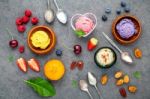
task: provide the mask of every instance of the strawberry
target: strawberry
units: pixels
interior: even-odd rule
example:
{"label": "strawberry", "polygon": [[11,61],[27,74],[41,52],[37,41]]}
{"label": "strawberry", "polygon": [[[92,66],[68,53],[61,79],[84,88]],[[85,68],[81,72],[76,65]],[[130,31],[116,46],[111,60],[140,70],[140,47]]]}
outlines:
{"label": "strawberry", "polygon": [[37,17],[33,17],[31,20],[31,23],[34,25],[38,24],[39,21]]}
{"label": "strawberry", "polygon": [[17,18],[16,21],[16,25],[22,25],[23,23],[23,19],[21,18]]}
{"label": "strawberry", "polygon": [[32,16],[32,14],[31,10],[27,9],[25,11],[25,16],[30,17]]}
{"label": "strawberry", "polygon": [[40,71],[40,67],[39,62],[35,59],[33,58],[29,60],[28,63],[29,66],[33,71],[38,72]]}
{"label": "strawberry", "polygon": [[30,18],[26,16],[23,16],[22,19],[24,24],[27,24],[29,22]]}
{"label": "strawberry", "polygon": [[91,51],[95,48],[96,48],[98,41],[96,38],[92,38],[88,41],[87,45],[87,49],[90,51]]}
{"label": "strawberry", "polygon": [[18,59],[17,59],[16,63],[20,70],[25,73],[27,72],[27,67],[26,62],[24,58],[20,58]]}
{"label": "strawberry", "polygon": [[18,31],[18,32],[23,33],[26,29],[27,28],[23,25],[20,25],[17,27]]}

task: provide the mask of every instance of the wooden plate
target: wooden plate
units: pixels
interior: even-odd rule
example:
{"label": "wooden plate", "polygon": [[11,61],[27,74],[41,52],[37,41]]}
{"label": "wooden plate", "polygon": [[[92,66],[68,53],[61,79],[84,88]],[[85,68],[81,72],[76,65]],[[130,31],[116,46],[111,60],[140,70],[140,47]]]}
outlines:
{"label": "wooden plate", "polygon": [[[37,27],[33,27],[28,33],[27,41],[28,45],[31,50],[32,51],[37,54],[41,54],[40,55],[49,53],[54,47],[56,43],[56,39],[54,31],[50,28],[46,26],[35,26]],[[37,48],[32,45],[31,38],[32,34],[33,34],[37,31],[43,31],[47,33],[51,41],[50,42],[49,46],[45,49],[43,49]]]}
{"label": "wooden plate", "polygon": [[[115,39],[120,43],[124,45],[130,44],[134,42],[139,38],[141,34],[141,29],[142,31],[141,26],[141,24],[138,19],[134,16],[127,14],[125,15],[123,15],[118,17],[113,21],[112,26],[112,33]],[[129,19],[133,21],[131,22],[133,22],[135,26],[136,32],[133,36],[128,39],[123,39],[119,34],[116,29],[116,25],[123,19]]]}

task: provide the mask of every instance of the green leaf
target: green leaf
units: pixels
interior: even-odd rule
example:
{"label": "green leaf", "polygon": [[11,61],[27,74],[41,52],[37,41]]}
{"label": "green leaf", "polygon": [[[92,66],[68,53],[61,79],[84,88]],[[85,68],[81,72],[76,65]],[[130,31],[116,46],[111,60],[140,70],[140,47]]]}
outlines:
{"label": "green leaf", "polygon": [[139,71],[135,71],[133,74],[133,75],[136,79],[140,79],[141,77],[141,72]]}
{"label": "green leaf", "polygon": [[78,37],[83,37],[85,35],[84,31],[80,30],[76,30],[75,33]]}
{"label": "green leaf", "polygon": [[28,80],[24,80],[26,84],[34,89],[34,91],[38,93],[39,95],[44,97],[53,96],[56,94],[56,91],[52,84],[48,82],[48,81],[43,79],[39,77],[34,77],[36,78],[32,78]]}
{"label": "green leaf", "polygon": [[73,88],[77,88],[78,84],[76,80],[72,80],[72,86]]}

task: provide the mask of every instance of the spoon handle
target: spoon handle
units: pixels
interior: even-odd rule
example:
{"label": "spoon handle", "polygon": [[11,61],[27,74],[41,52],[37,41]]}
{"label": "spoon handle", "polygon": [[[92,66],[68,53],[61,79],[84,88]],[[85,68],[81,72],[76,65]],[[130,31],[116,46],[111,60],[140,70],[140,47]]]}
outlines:
{"label": "spoon handle", "polygon": [[61,10],[60,9],[56,0],[54,0],[55,5],[57,9],[57,10]]}
{"label": "spoon handle", "polygon": [[50,0],[47,0],[47,8],[49,11],[50,7]]}
{"label": "spoon handle", "polygon": [[122,50],[110,39],[103,31],[102,33],[107,40],[108,40],[110,44],[114,46],[121,54],[122,52]]}
{"label": "spoon handle", "polygon": [[93,98],[89,91],[87,89],[87,92],[91,99],[93,99]]}
{"label": "spoon handle", "polygon": [[103,99],[102,95],[101,95],[99,90],[98,89],[96,85],[95,87],[96,89],[100,98]]}

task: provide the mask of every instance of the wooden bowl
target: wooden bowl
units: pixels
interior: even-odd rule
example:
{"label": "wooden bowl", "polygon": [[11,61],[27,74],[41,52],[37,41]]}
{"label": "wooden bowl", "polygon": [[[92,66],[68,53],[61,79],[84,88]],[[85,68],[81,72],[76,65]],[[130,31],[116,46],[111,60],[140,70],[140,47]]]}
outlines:
{"label": "wooden bowl", "polygon": [[[130,44],[134,42],[139,38],[141,34],[141,29],[142,31],[141,27],[141,24],[138,19],[134,16],[127,14],[125,15],[123,15],[118,17],[113,21],[112,26],[112,33],[115,39],[120,43],[124,45],[126,45]],[[116,29],[116,25],[123,19],[125,19],[126,18],[132,20],[132,22],[133,22],[135,26],[136,32],[133,36],[128,39],[125,39],[121,37]]]}
{"label": "wooden bowl", "polygon": [[[32,51],[37,54],[41,55],[49,53],[54,47],[56,43],[56,39],[54,31],[50,28],[46,26],[37,26],[33,27],[28,33],[27,40],[28,45],[31,50]],[[51,40],[49,45],[46,49],[42,49],[34,47],[32,44],[31,38],[32,34],[36,32],[37,31],[43,31],[47,33],[50,39]]]}

